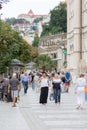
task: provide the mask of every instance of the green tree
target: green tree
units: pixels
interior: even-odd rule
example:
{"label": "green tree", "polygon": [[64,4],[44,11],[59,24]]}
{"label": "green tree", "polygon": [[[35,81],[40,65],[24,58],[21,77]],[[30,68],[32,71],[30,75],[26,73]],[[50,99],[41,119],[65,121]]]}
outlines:
{"label": "green tree", "polygon": [[10,25],[14,25],[13,24],[15,20],[14,16],[13,18],[8,18],[6,19],[6,23],[9,23]]}
{"label": "green tree", "polygon": [[38,35],[35,35],[34,40],[32,44],[32,46],[37,47],[38,47],[39,42],[39,38]]}
{"label": "green tree", "polygon": [[48,25],[44,25],[43,28],[43,30],[41,36],[51,34],[55,34],[61,32],[67,32],[67,6],[65,2],[60,2],[60,4],[54,8],[54,9],[50,11],[51,16],[50,17],[50,23],[49,21]]}
{"label": "green tree", "polygon": [[24,40],[23,39],[19,34],[19,33],[14,30],[11,29],[10,25],[9,25],[4,22],[3,23],[0,19],[0,73],[2,73],[6,71],[6,67],[11,63],[11,60],[15,58],[20,60],[24,63],[26,63],[30,61],[37,56],[37,51],[30,45]]}
{"label": "green tree", "polygon": [[51,32],[50,27],[48,24],[45,24],[41,27],[43,27],[43,32],[42,30],[41,36],[47,35]]}
{"label": "green tree", "polygon": [[44,69],[43,68],[47,70],[51,70],[51,69],[56,67],[56,62],[51,60],[51,58],[47,55],[43,54],[45,55],[38,55],[35,60],[36,66],[38,68]]}
{"label": "green tree", "polygon": [[52,33],[61,32],[67,32],[67,14],[66,3],[62,2],[60,4],[51,11],[51,19],[49,25],[51,29]]}
{"label": "green tree", "polygon": [[43,20],[43,17],[39,17],[41,18],[37,18],[32,22],[34,23],[38,23]]}
{"label": "green tree", "polygon": [[14,18],[8,18],[5,20],[7,24],[8,23],[11,25],[23,23],[30,23],[24,19],[17,19],[13,17]]}

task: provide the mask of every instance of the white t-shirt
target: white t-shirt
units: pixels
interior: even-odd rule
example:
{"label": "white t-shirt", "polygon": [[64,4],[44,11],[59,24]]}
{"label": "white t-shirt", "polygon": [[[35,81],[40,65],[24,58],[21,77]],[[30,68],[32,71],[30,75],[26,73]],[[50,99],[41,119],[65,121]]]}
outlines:
{"label": "white t-shirt", "polygon": [[49,82],[48,84],[48,78],[42,78],[40,84],[41,82],[41,88],[44,87],[48,87]]}
{"label": "white t-shirt", "polygon": [[85,87],[87,83],[86,82],[85,78],[81,77],[82,78],[78,78],[76,84],[75,83],[75,88],[76,92],[78,90],[84,90]]}

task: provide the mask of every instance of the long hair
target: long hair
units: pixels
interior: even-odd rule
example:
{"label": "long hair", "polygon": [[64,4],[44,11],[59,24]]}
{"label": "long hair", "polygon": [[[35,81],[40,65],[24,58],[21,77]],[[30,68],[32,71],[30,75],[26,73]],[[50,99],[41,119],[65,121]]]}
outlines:
{"label": "long hair", "polygon": [[57,79],[59,79],[60,78],[58,74],[56,72],[54,78]]}

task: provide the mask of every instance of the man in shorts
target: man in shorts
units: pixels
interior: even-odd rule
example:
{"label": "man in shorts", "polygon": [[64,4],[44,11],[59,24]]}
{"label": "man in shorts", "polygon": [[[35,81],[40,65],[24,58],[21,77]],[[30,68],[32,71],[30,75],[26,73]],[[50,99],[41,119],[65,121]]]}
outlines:
{"label": "man in shorts", "polygon": [[17,80],[17,76],[16,73],[13,73],[12,78],[10,80],[11,94],[13,101],[13,105],[11,106],[16,107],[16,100],[18,96],[18,87],[20,83],[18,79]]}

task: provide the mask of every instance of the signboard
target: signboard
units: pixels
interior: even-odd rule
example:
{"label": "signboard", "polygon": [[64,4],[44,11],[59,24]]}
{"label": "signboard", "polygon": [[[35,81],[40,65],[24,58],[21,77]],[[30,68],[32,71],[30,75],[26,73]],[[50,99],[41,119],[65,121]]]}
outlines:
{"label": "signboard", "polygon": [[62,51],[65,56],[67,54],[67,50],[65,49]]}

